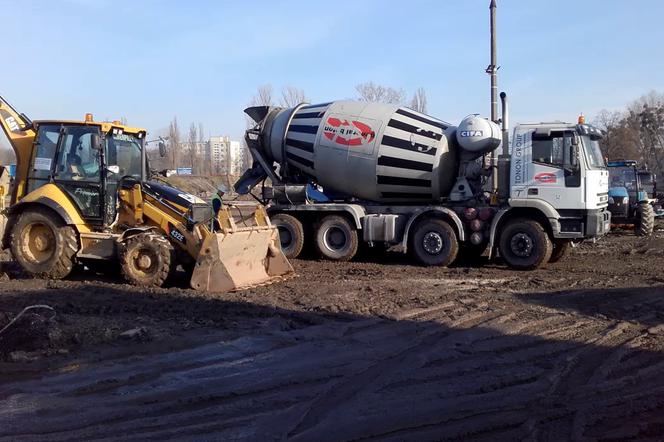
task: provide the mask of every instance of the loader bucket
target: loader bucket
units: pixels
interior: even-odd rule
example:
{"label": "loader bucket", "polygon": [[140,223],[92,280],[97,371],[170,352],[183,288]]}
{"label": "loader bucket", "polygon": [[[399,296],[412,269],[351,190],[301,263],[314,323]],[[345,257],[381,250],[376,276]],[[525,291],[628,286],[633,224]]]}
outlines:
{"label": "loader bucket", "polygon": [[239,228],[232,226],[217,233],[211,233],[204,239],[191,279],[191,287],[197,290],[219,292],[243,289],[273,283],[293,274],[294,270],[281,250],[277,227],[271,226],[267,220],[267,225]]}

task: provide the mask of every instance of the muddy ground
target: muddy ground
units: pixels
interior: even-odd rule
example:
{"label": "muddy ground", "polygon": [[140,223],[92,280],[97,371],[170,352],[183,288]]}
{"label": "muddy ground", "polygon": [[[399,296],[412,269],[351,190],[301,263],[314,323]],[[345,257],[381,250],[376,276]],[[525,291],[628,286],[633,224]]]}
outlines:
{"label": "muddy ground", "polygon": [[0,336],[0,440],[167,440],[460,440],[662,440],[664,436],[664,233],[645,240],[623,233],[574,249],[565,260],[534,272],[512,272],[499,263],[464,262],[450,269],[412,267],[401,255],[365,255],[356,262],[339,264],[312,260],[293,261],[299,276],[283,283],[244,292],[217,295],[193,292],[180,280],[179,287],[141,292],[112,278],[80,270],[68,281],[23,280],[13,266],[5,266],[10,278],[0,281],[0,329],[28,305],[43,304],[54,308],[29,311]]}

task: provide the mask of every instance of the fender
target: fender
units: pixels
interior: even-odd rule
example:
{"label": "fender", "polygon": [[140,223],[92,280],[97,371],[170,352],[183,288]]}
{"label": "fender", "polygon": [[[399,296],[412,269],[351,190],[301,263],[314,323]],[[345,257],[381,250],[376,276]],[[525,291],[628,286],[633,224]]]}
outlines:
{"label": "fender", "polygon": [[139,227],[133,227],[126,230],[122,232],[122,233],[116,240],[117,243],[121,243],[129,238],[138,234],[150,231],[158,231],[157,227],[151,226],[143,226]]}
{"label": "fender", "polygon": [[12,215],[22,211],[27,207],[32,206],[45,206],[51,209],[59,215],[64,220],[65,224],[72,225],[77,223],[75,221],[65,209],[64,207],[52,199],[42,196],[30,201],[23,200],[7,209],[7,214]]}
{"label": "fender", "polygon": [[558,212],[552,205],[545,201],[536,199],[510,199],[509,202],[510,207],[502,209],[494,216],[490,229],[489,244],[489,259],[493,258],[495,241],[497,233],[497,229],[504,215],[516,208],[528,208],[540,211],[547,219],[554,235],[554,238],[560,231],[560,224],[559,220],[560,216]]}
{"label": "fender", "polygon": [[494,217],[490,228],[489,245],[488,243],[489,249],[489,259],[493,258],[494,249],[495,249],[494,245],[497,228],[502,218],[505,214],[511,210],[509,207],[505,209],[501,209]]}
{"label": "fender", "polygon": [[543,200],[539,199],[534,199],[510,198],[508,202],[511,208],[522,207],[533,208],[537,209],[543,213],[546,218],[558,220],[560,216],[557,210],[549,203]]}
{"label": "fender", "polygon": [[453,210],[443,207],[431,207],[429,208],[421,209],[417,211],[411,216],[406,225],[401,245],[398,249],[394,249],[395,251],[399,250],[405,253],[407,252],[409,232],[413,224],[423,215],[433,213],[438,213],[446,215],[450,217],[454,223],[457,229],[459,240],[462,242],[466,240],[465,233],[462,222],[458,215]]}
{"label": "fender", "polygon": [[362,219],[366,215],[366,211],[361,205],[353,204],[329,204],[318,203],[314,204],[308,204],[281,206],[275,205],[268,208],[268,213],[277,212],[299,212],[303,211],[310,212],[343,212],[349,214],[355,222],[355,226],[358,230],[362,230]]}

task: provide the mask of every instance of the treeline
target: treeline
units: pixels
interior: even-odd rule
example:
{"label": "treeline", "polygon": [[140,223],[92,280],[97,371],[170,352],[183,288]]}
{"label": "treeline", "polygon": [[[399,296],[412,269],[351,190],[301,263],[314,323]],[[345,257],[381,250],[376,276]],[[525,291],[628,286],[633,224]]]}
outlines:
{"label": "treeline", "polygon": [[[355,99],[362,101],[375,102],[405,106],[417,111],[427,113],[427,99],[425,90],[421,87],[416,90],[410,100],[404,89],[377,84],[373,82],[367,82],[356,85],[355,90],[356,94]],[[293,107],[300,103],[309,101],[305,93],[302,89],[291,86],[284,86],[279,97],[275,92],[271,84],[266,84],[258,87],[257,93],[252,98],[249,102],[249,106],[272,106]],[[252,125],[251,120],[247,124]]]}
{"label": "treeline", "polygon": [[605,135],[601,142],[602,151],[609,160],[629,159],[638,161],[639,165],[646,166],[660,176],[664,170],[664,94],[653,91],[629,104],[625,110],[619,111],[601,111],[592,122],[604,131]]}

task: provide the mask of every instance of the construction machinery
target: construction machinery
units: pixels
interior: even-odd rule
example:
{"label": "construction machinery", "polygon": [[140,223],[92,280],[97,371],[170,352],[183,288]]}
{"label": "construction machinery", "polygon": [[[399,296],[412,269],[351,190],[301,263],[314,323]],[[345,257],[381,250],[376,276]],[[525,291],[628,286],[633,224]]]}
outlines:
{"label": "construction machinery", "polygon": [[[558,122],[516,125],[510,142],[506,93],[502,93],[502,120],[497,115],[497,96],[495,44],[495,1],[491,2],[492,58],[487,72],[491,75],[492,119],[471,115],[463,119],[457,126],[405,107],[371,102],[337,101],[319,104],[303,103],[289,109],[261,106],[244,110],[256,124],[245,133],[255,163],[234,186],[239,193],[248,193],[261,182],[270,217],[280,230],[281,245],[288,257],[296,257],[310,241],[322,258],[342,261],[352,259],[360,242],[400,252],[409,252],[423,265],[451,265],[462,247],[473,253],[500,256],[513,269],[534,269],[561,258],[572,243],[603,236],[610,228],[608,205],[608,172],[598,144],[602,132],[580,120],[578,124]],[[264,186],[269,177],[272,187]]]}
{"label": "construction machinery", "polygon": [[145,144],[146,130],[123,125],[119,122],[96,122],[89,113],[83,121],[44,120],[34,121],[19,113],[0,96],[0,123],[16,154],[17,166],[9,207],[2,211],[1,235],[3,248],[11,248],[12,255],[25,272],[36,276],[58,279],[67,277],[77,263],[92,267],[108,266],[108,261],[119,261],[124,276],[130,283],[142,286],[161,286],[174,272],[178,265],[191,272],[191,286],[198,290],[225,291],[269,283],[291,274],[294,270],[279,248],[278,233],[261,206],[226,206],[214,217],[210,205],[199,198],[150,179]]}
{"label": "construction machinery", "polygon": [[[407,108],[384,104],[344,101],[313,105],[303,104],[291,109],[260,107],[249,108],[247,112],[258,124],[246,133],[255,163],[236,184],[236,191],[244,193],[268,177],[273,184],[262,192],[273,222],[279,227],[282,247],[288,257],[296,257],[307,242],[313,242],[321,257],[333,260],[349,260],[355,255],[360,241],[400,252],[410,251],[416,260],[425,265],[448,265],[454,262],[461,245],[495,257],[496,251],[511,268],[533,269],[561,258],[571,242],[603,236],[610,229],[610,214],[608,210],[608,174],[597,141],[601,136],[600,131],[586,124],[554,123],[522,124],[514,129],[511,154],[506,147],[508,134],[506,97],[503,93],[503,130],[489,120],[473,115],[467,117],[457,126]],[[479,159],[502,144],[504,148],[499,167],[501,178],[498,193],[486,192],[485,186],[488,176]],[[311,196],[311,185],[321,187],[327,200]]]}
{"label": "construction machinery", "polygon": [[637,162],[633,160],[608,161],[610,178],[609,197],[609,203],[608,207],[612,214],[613,223],[619,225],[629,225],[633,226],[636,234],[640,236],[648,236],[653,233],[655,218],[655,209],[653,205],[656,201],[655,196],[656,191],[654,183],[654,176],[645,169],[640,169]]}

